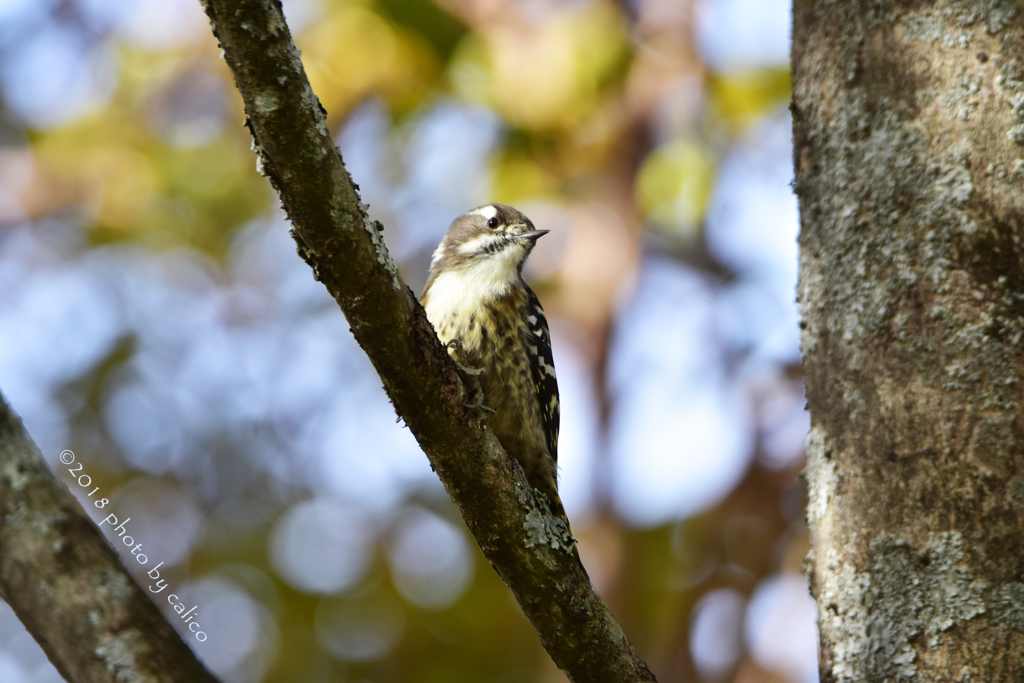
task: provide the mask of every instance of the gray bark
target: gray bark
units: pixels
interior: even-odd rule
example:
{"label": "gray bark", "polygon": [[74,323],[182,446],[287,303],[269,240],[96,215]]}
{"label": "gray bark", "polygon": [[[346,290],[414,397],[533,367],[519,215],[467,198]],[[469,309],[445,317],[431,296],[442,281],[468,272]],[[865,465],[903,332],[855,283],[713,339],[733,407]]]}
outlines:
{"label": "gray bark", "polygon": [[624,635],[575,558],[570,537],[526,481],[521,469],[505,452],[473,411],[465,408],[468,399],[455,368],[386,249],[380,224],[370,220],[326,127],[323,111],[311,89],[277,0],[201,0],[242,97],[262,167],[279,195],[291,221],[299,252],[341,307],[356,339],[374,365],[398,414],[403,417],[457,506],[486,557],[511,590],[555,663],[578,683],[653,681],[654,677]]}
{"label": "gray bark", "polygon": [[807,571],[818,606],[822,681],[1020,681],[1024,676],[1024,421],[1024,146],[1024,15],[1013,0],[902,2],[894,0],[795,1],[793,35],[795,189],[801,210],[799,297],[804,327],[802,345],[811,422],[807,469],[811,544]]}
{"label": "gray bark", "polygon": [[22,422],[0,394],[0,595],[8,603],[63,677],[71,683],[88,683],[134,681],[141,683],[170,683],[178,681],[213,682],[218,680],[207,671],[138,585],[73,497],[55,477],[24,428]]}

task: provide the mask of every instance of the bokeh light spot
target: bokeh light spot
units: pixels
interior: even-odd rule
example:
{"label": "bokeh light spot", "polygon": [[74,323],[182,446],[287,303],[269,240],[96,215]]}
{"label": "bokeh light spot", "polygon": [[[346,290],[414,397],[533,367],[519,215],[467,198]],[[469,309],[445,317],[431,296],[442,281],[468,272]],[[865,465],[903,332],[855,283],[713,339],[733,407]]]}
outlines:
{"label": "bokeh light spot", "polygon": [[373,525],[365,515],[353,508],[325,499],[312,499],[295,505],[279,519],[270,536],[270,560],[278,574],[294,587],[307,592],[330,594],[349,588],[363,576],[369,565],[374,537]]}
{"label": "bokeh light spot", "polygon": [[403,632],[405,619],[399,603],[391,596],[380,591],[374,591],[354,598],[325,598],[318,604],[315,617],[317,639],[325,649],[338,658],[354,661],[370,661],[383,657],[395,647]]}
{"label": "bokeh light spot", "polygon": [[388,549],[395,586],[404,597],[414,604],[428,608],[440,608],[449,605],[458,598],[466,587],[472,575],[473,566],[470,551],[464,533],[450,522],[422,508],[414,507],[407,510]]}
{"label": "bokeh light spot", "polygon": [[742,627],[746,600],[737,591],[730,589],[718,589],[705,594],[691,612],[690,646],[695,665],[702,678],[713,681],[723,679],[737,664],[742,653]]}

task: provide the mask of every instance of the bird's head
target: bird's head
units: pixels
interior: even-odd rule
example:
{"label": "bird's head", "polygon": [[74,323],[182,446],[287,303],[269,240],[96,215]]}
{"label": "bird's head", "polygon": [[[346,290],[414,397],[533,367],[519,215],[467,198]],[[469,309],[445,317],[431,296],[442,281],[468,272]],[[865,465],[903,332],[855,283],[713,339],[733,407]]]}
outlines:
{"label": "bird's head", "polygon": [[440,272],[460,273],[464,276],[489,283],[492,288],[510,285],[520,278],[523,264],[540,236],[546,234],[548,230],[537,230],[529,219],[515,208],[499,203],[493,203],[476,208],[455,219],[434,254],[431,263],[430,281],[434,280]]}

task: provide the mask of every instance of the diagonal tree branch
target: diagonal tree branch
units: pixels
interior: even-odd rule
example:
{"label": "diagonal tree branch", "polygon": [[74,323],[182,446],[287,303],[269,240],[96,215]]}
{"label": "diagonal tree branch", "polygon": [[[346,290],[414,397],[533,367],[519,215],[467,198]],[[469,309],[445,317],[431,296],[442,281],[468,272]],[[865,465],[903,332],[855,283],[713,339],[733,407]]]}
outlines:
{"label": "diagonal tree branch", "polygon": [[326,127],[324,113],[311,90],[278,0],[201,0],[240,92],[263,170],[282,199],[299,252],[341,307],[356,339],[372,361],[398,414],[405,419],[489,561],[512,591],[555,663],[576,683],[651,681],[655,678],[628,641],[574,557],[572,544],[527,483],[520,467],[505,454],[497,440],[464,405],[466,396],[456,371],[415,298],[401,278],[383,242],[381,224],[370,221]]}
{"label": "diagonal tree branch", "polygon": [[134,580],[74,498],[55,477],[25,429],[20,418],[0,395],[0,594],[8,603],[63,677],[71,683],[92,683],[126,681],[215,683],[218,679],[208,672]]}

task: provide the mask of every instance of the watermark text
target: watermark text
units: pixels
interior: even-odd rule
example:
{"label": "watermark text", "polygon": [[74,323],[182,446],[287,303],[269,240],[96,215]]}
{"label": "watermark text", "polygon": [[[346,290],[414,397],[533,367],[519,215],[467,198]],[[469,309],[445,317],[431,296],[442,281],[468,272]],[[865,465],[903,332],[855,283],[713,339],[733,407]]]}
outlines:
{"label": "watermark text", "polygon": [[[110,512],[97,526],[109,525],[134,559],[140,565],[147,565],[149,558],[142,550],[142,543],[136,543],[136,539],[129,533],[128,524],[132,519],[128,517],[122,521],[114,514]],[[168,602],[183,621],[188,624],[188,629],[199,642],[206,642],[207,636],[195,619],[198,615],[197,605],[188,609],[178,596],[172,593],[168,597]],[[148,589],[151,593],[158,594],[164,591],[168,586],[166,580],[161,579],[159,568],[165,563],[161,562],[145,573],[154,583],[149,584]],[[79,462],[76,467],[67,467],[80,488],[87,489],[93,484],[90,476],[82,473],[83,465]],[[60,463],[68,466],[75,464],[75,454],[69,450],[65,450],[60,453]],[[95,508],[104,509],[110,504],[107,498],[98,497],[93,501]],[[96,487],[86,495],[91,499],[100,489]]]}

